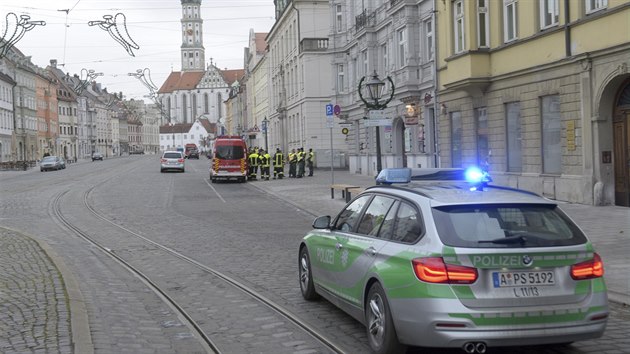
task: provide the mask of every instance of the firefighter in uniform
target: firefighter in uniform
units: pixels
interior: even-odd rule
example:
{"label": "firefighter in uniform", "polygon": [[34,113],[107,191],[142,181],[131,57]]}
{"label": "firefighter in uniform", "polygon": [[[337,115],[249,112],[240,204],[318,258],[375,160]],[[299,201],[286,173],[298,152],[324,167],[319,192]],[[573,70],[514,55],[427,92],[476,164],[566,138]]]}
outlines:
{"label": "firefighter in uniform", "polygon": [[270,165],[271,161],[271,157],[268,153],[263,150],[265,149],[260,149],[259,152],[259,161],[261,168],[261,180],[269,180]]}
{"label": "firefighter in uniform", "polygon": [[274,172],[273,179],[282,179],[284,175],[284,166],[285,162],[284,159],[284,155],[278,147],[274,156]]}
{"label": "firefighter in uniform", "polygon": [[259,162],[259,156],[255,149],[253,149],[249,155],[248,157],[249,167],[249,180],[256,180],[257,178],[257,173]]}
{"label": "firefighter in uniform", "polygon": [[305,169],[305,153],[303,149],[304,148],[299,148],[297,154],[297,161],[298,167],[297,178],[301,178],[304,177]]}
{"label": "firefighter in uniform", "polygon": [[291,149],[293,150],[288,154],[289,166],[289,176],[290,178],[294,178],[297,176],[296,175],[297,155],[295,149]]}
{"label": "firefighter in uniform", "polygon": [[308,177],[309,176],[313,176],[314,160],[314,153],[312,149],[313,148],[310,148],[308,153],[306,156],[306,160],[309,171]]}

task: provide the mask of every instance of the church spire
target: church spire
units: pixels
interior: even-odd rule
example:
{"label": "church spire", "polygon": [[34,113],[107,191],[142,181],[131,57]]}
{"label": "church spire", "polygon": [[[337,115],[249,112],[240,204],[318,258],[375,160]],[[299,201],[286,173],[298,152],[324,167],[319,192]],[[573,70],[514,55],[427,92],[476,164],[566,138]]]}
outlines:
{"label": "church spire", "polygon": [[182,27],[182,40],[181,49],[182,71],[205,71],[205,53],[203,45],[203,21],[201,17],[201,0],[181,0],[182,10],[182,17],[181,21]]}

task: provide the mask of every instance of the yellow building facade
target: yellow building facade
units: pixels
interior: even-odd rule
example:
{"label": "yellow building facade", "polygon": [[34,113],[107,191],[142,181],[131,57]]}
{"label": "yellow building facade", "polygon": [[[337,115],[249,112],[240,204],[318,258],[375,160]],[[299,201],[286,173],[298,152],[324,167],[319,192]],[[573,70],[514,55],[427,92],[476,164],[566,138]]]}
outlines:
{"label": "yellow building facade", "polygon": [[472,165],[486,165],[496,183],[526,189],[554,199],[585,204],[630,206],[630,38],[630,0],[436,0],[438,78],[437,82],[439,155],[442,167],[464,167]]}

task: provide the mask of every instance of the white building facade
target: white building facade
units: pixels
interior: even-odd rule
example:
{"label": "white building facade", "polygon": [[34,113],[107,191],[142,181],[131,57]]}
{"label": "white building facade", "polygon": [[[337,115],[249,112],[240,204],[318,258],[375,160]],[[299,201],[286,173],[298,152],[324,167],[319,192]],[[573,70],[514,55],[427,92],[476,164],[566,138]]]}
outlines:
{"label": "white building facade", "polygon": [[345,149],[344,137],[339,130],[330,128],[327,124],[326,107],[333,92],[331,84],[331,55],[328,50],[330,28],[329,1],[308,1],[294,0],[276,2],[276,21],[266,39],[269,49],[266,60],[268,67],[268,84],[270,88],[268,103],[268,132],[269,150],[281,149],[285,152],[302,147],[307,151],[312,148],[316,155],[316,166],[321,167],[330,166],[332,162],[336,167],[343,167],[346,163],[345,158],[338,158],[340,149]]}
{"label": "white building facade", "polygon": [[[434,167],[438,165],[434,137],[435,88],[434,84],[435,70],[435,26],[432,0],[417,1],[412,3],[401,0],[374,0],[370,1],[344,0],[332,3],[329,16],[332,21],[329,50],[333,54],[331,80],[334,84],[333,102],[341,107],[340,121],[348,128],[347,143],[349,167],[351,172],[374,176],[377,172],[376,129],[380,129],[381,168],[404,167]],[[366,124],[369,113],[359,94],[359,84],[363,78],[362,97],[372,103],[363,85],[375,74],[386,84],[385,93],[379,103],[383,103],[393,95],[383,114],[391,123],[376,127]],[[388,78],[394,83],[392,87]]]}

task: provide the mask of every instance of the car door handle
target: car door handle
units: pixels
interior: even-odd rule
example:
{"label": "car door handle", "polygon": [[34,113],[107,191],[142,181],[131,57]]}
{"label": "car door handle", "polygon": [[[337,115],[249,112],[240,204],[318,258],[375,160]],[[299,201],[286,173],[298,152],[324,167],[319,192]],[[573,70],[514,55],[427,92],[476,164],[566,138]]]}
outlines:
{"label": "car door handle", "polygon": [[336,243],[336,247],[335,245],[336,250],[339,250],[343,248],[343,245],[340,243]]}
{"label": "car door handle", "polygon": [[367,250],[366,248],[366,253],[367,253],[372,256],[375,256],[376,254],[377,253],[375,248],[371,247],[370,246]]}

